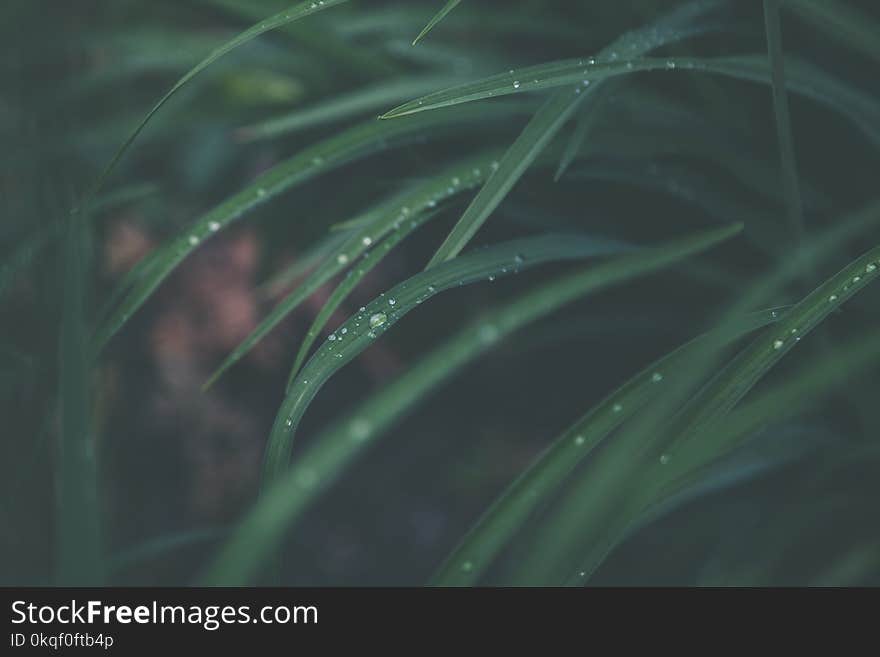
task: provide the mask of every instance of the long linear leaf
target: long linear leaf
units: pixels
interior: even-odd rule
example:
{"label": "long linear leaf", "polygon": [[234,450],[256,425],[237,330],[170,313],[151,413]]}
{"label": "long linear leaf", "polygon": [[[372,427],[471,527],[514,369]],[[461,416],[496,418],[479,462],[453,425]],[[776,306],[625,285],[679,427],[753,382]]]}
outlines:
{"label": "long linear leaf", "polygon": [[353,229],[348,237],[294,290],[275,306],[266,318],[240,343],[211,376],[205,385],[210,386],[230,367],[238,361],[302,302],[333,277],[348,268],[352,262],[385,236],[423,213],[429,212],[443,201],[479,184],[497,165],[497,152],[491,151],[457,163],[426,181],[419,183],[379,205],[351,223]]}
{"label": "long linear leaf", "polygon": [[499,167],[479,192],[427,265],[429,269],[441,262],[455,257],[471,239],[520,178],[576,109],[578,96],[567,90],[553,95],[536,114],[501,159]]}
{"label": "long linear leaf", "polygon": [[[123,299],[97,330],[94,340],[98,351],[118,331],[180,263],[205,241],[248,212],[264,204],[288,189],[352,161],[392,147],[403,140],[443,134],[443,126],[454,126],[453,115],[439,116],[431,122],[412,122],[387,131],[382,123],[371,121],[354,127],[304,150],[259,176],[250,184],[202,216],[168,243],[141,261],[121,282],[114,297]],[[517,114],[525,110],[522,106],[509,105],[500,109],[500,116]],[[472,113],[470,118],[489,120],[489,116]]]}
{"label": "long linear leaf", "polygon": [[[685,57],[619,59],[614,61],[574,59],[548,63],[490,77],[474,83],[439,92],[417,99],[386,112],[381,118],[389,119],[472,101],[564,86],[591,84],[620,76],[649,71],[685,72],[713,74],[769,85],[771,79],[765,56],[745,55],[734,57],[709,58]],[[793,60],[788,65],[787,85],[789,89],[836,110],[854,122],[875,141],[880,141],[880,132],[876,127],[879,111],[877,99],[851,88],[806,62]]]}
{"label": "long linear leaf", "polygon": [[342,472],[363,451],[376,442],[383,432],[431,390],[458,372],[464,365],[491,348],[506,336],[585,295],[653,272],[712,246],[734,232],[716,230],[647,249],[636,254],[618,256],[610,261],[541,286],[530,293],[476,321],[435,349],[401,377],[322,432],[279,482],[265,493],[206,572],[203,581],[212,584],[245,584],[278,545],[285,531],[316,498],[339,478]]}
{"label": "long linear leaf", "polygon": [[594,240],[578,236],[545,236],[508,242],[469,254],[416,275],[392,288],[388,293],[377,298],[344,323],[336,333],[338,337],[319,348],[300,372],[285,398],[277,415],[267,447],[264,480],[264,485],[269,486],[287,469],[293,436],[306,409],[322,385],[339,369],[350,361],[408,312],[437,293],[449,288],[515,272],[549,261],[585,258],[597,254],[597,246]]}
{"label": "long linear leaf", "polygon": [[435,14],[415,39],[413,40],[412,45],[414,46],[421,40],[442,20],[462,1],[460,0],[448,0],[446,4]]}
{"label": "long linear leaf", "polygon": [[687,361],[695,351],[710,342],[718,349],[754,330],[777,320],[778,311],[762,311],[745,318],[741,325],[725,331],[704,334],[652,363],[608,396],[556,439],[542,455],[512,484],[502,493],[468,533],[433,578],[432,583],[439,586],[467,586],[475,583],[497,555],[533,512],[559,488],[571,472],[616,428],[662,392],[661,382],[674,376],[680,364]]}
{"label": "long linear leaf", "polygon": [[213,63],[229,52],[245,44],[264,33],[323,10],[347,1],[348,0],[322,0],[321,2],[305,0],[260,22],[218,47],[186,73],[166,92],[148,112],[122,144],[99,177],[89,196],[93,196],[103,185],[125,153],[153,117],[164,104],[191,80]]}
{"label": "long linear leaf", "polygon": [[[663,395],[622,424],[616,435],[578,473],[563,497],[551,509],[535,533],[541,540],[523,537],[523,545],[518,545],[516,567],[502,578],[505,583],[523,585],[562,583],[576,567],[580,583],[585,582],[629,529],[653,494],[655,481],[662,481],[675,462],[669,443],[689,425],[693,415],[677,415],[703,381],[710,377],[719,365],[710,344],[696,348],[692,357],[678,368],[678,375],[665,379]],[[715,325],[717,330],[734,326],[745,313],[764,305],[801,271],[799,260],[788,258],[752,285],[732,303]],[[880,204],[875,203],[852,215],[842,218],[822,234],[814,236],[803,247],[811,261],[819,263],[839,251],[840,247],[880,222]],[[635,493],[648,496],[643,499]]]}
{"label": "long linear leaf", "polygon": [[56,569],[57,584],[69,586],[100,585],[103,579],[103,566],[97,470],[90,401],[90,368],[86,322],[86,311],[90,227],[84,214],[74,213],[68,217],[68,230],[65,243],[64,298],[59,354],[60,432],[58,460],[58,489],[56,493],[56,532],[57,536]]}
{"label": "long linear leaf", "polygon": [[272,139],[311,127],[325,124],[355,116],[367,111],[375,110],[392,102],[411,97],[446,84],[452,80],[449,75],[441,76],[421,76],[394,80],[362,89],[343,95],[336,95],[326,101],[276,117],[264,120],[241,128],[235,132],[242,141],[252,141],[264,139]]}
{"label": "long linear leaf", "polygon": [[771,72],[771,84],[776,122],[777,135],[782,168],[784,192],[788,217],[796,240],[803,240],[804,226],[803,209],[799,186],[789,106],[785,80],[785,67],[780,20],[779,0],[764,0],[764,13]]}
{"label": "long linear leaf", "polygon": [[[508,149],[501,161],[499,169],[486,183],[429,262],[429,268],[440,262],[454,258],[477,232],[531,164],[552,139],[573,113],[579,104],[599,89],[598,84],[589,89],[590,80],[578,79],[573,88],[556,91],[535,115],[520,135]],[[614,60],[623,55],[639,56],[653,49],[685,38],[701,31],[703,27],[687,25],[697,16],[718,6],[718,2],[696,2],[682,7],[651,27],[625,34],[599,53],[598,61]],[[507,81],[515,91],[525,84],[541,85],[538,75],[522,82],[515,73],[511,73],[514,77]],[[400,115],[397,108],[379,118],[390,118]],[[421,107],[424,101],[415,101],[410,106]],[[579,60],[579,65],[583,67],[583,60]]]}
{"label": "long linear leaf", "polygon": [[308,330],[295,359],[288,382],[288,386],[292,384],[296,374],[299,370],[316,338],[330,319],[332,315],[354,289],[372,269],[379,265],[388,253],[404,239],[417,229],[421,224],[431,218],[434,213],[418,213],[411,219],[401,222],[400,226],[371,250],[364,254],[357,265],[349,271],[324,304]]}

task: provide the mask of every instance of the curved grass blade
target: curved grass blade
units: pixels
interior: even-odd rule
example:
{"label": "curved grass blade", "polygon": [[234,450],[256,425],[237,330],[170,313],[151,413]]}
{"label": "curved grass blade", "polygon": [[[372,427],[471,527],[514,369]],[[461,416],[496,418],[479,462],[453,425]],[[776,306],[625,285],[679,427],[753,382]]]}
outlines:
{"label": "curved grass blade", "polygon": [[[775,326],[744,349],[672,417],[657,416],[669,406],[658,406],[658,412],[646,413],[597,458],[578,479],[542,527],[541,533],[547,540],[534,544],[513,575],[512,584],[561,584],[576,567],[570,560],[578,552],[578,582],[586,581],[656,497],[680,458],[687,463],[688,450],[701,448],[697,438],[719,428],[720,422],[754,385],[803,337],[822,320],[876,277],[880,251],[878,246],[846,267],[785,314]],[[799,271],[795,263],[788,263],[781,268],[793,274]]]}
{"label": "curved grass blade", "polygon": [[100,507],[98,497],[98,479],[95,455],[90,387],[90,364],[86,320],[87,284],[89,279],[90,229],[85,214],[75,213],[68,217],[67,236],[65,241],[64,290],[59,355],[59,383],[60,435],[57,460],[56,523],[56,583],[65,586],[101,585],[104,577],[100,528]]}
{"label": "curved grass blade", "polygon": [[[308,330],[295,359],[288,381],[288,391],[305,359],[314,341],[337,309],[367,274],[381,262],[390,251],[436,213],[422,213],[416,214],[413,218],[401,222],[399,227],[372,249],[364,254],[358,264],[348,272],[324,304]],[[330,335],[336,340],[335,333]]]}
{"label": "curved grass blade", "polygon": [[[531,67],[491,77],[477,82],[432,94],[412,101],[383,114],[380,118],[389,119],[472,101],[564,86],[572,87],[586,82],[592,84],[620,76],[649,71],[683,72],[712,74],[769,85],[771,79],[765,56],[747,55],[738,57],[704,58],[692,57],[640,58],[608,62],[597,60],[571,59]],[[875,141],[880,141],[880,132],[877,128],[878,104],[876,99],[844,84],[808,63],[792,60],[788,65],[787,85],[790,90],[823,104],[847,117],[855,123]]]}
{"label": "curved grass blade", "polygon": [[323,10],[347,1],[348,0],[325,0],[321,3],[305,0],[260,22],[218,47],[181,77],[149,111],[125,140],[101,174],[90,193],[89,198],[100,189],[130,146],[137,138],[151,119],[166,102],[191,80],[214,62],[229,52],[243,45],[264,33]]}
{"label": "curved grass blade", "polygon": [[287,469],[293,436],[306,409],[322,385],[338,370],[355,357],[408,312],[434,295],[449,288],[516,272],[545,262],[578,259],[596,255],[597,246],[594,240],[577,236],[544,236],[511,241],[474,252],[416,275],[392,288],[388,293],[377,298],[344,323],[336,333],[338,337],[319,348],[300,372],[287,394],[276,417],[267,448],[264,475],[264,486],[272,485]]}
{"label": "curved grass blade", "polygon": [[681,364],[687,361],[696,350],[709,343],[718,348],[776,320],[779,311],[763,311],[744,318],[740,325],[727,330],[707,333],[682,346],[651,364],[613,392],[554,441],[550,446],[491,506],[447,559],[431,582],[439,586],[467,586],[475,583],[497,555],[538,507],[547,501],[579,464],[616,428],[661,393],[660,383],[666,378],[674,375]]}
{"label": "curved grass blade", "polygon": [[[584,90],[596,93],[599,87],[595,85],[589,90],[590,80],[577,79],[573,88],[558,90],[549,98],[506,152],[495,175],[488,180],[429,262],[428,268],[455,257],[476,233],[528,168],[577,108],[590,95]],[[719,3],[709,1],[685,5],[654,25],[624,35],[598,54],[599,66],[607,59],[614,60],[623,53],[636,57],[656,48],[688,37],[704,30],[701,26],[686,26],[702,13],[717,7]],[[541,85],[538,76],[520,81],[521,76],[513,72],[507,82],[515,91],[525,84]],[[397,108],[379,118],[390,118],[401,115]],[[424,101],[414,101],[408,106],[421,107]],[[584,66],[583,60],[579,60],[579,65]]]}
{"label": "curved grass blade", "polygon": [[242,127],[236,131],[236,136],[242,141],[249,142],[280,137],[308,128],[350,118],[366,112],[375,110],[397,100],[401,100],[446,85],[453,79],[448,75],[440,76],[422,76],[398,79],[365,88],[346,94],[336,95],[324,102],[280,116]]}
{"label": "curved grass blade", "polygon": [[800,242],[803,238],[804,228],[803,209],[799,187],[796,161],[785,78],[785,67],[781,32],[779,0],[763,0],[765,25],[771,73],[771,83],[778,141],[782,168],[784,193],[789,221],[796,241]]}
{"label": "curved grass blade", "polygon": [[306,280],[275,306],[269,314],[252,332],[224,361],[206,382],[205,387],[212,385],[225,371],[239,360],[301,303],[331,278],[347,268],[349,264],[368,250],[370,246],[401,226],[407,220],[412,221],[420,214],[431,210],[445,200],[480,183],[497,164],[495,152],[490,152],[456,164],[425,182],[416,185],[405,193],[399,194],[353,221],[354,230]]}
{"label": "curved grass blade", "polygon": [[770,334],[760,337],[733,360],[687,405],[678,424],[682,429],[675,432],[676,438],[670,450],[689,442],[694,431],[707,425],[716,423],[728,413],[776,363],[828,316],[877,278],[880,267],[880,245],[864,254],[816,289],[786,314]]}
{"label": "curved grass blade", "polygon": [[[705,470],[748,440],[756,431],[770,423],[777,423],[795,414],[808,404],[815,403],[836,386],[876,365],[880,355],[880,342],[874,334],[857,340],[835,353],[821,356],[817,362],[802,366],[797,373],[788,378],[788,383],[778,386],[729,415],[723,424],[705,428],[699,432],[690,450],[679,452],[675,461],[670,457],[663,466],[662,476],[656,474],[641,481],[640,505],[634,505],[627,525],[616,542],[620,541],[673,505],[677,499],[686,498],[688,489],[697,485]],[[573,570],[564,583],[570,586],[581,586],[595,567],[594,557],[590,556]]]}
{"label": "curved grass blade", "polygon": [[499,167],[480,190],[463,215],[429,262],[426,268],[431,268],[441,262],[454,258],[466,245],[563,125],[577,108],[579,100],[587,96],[578,96],[567,90],[553,95],[535,115],[501,159]]}
{"label": "curved grass blade", "polygon": [[[96,332],[94,340],[97,352],[101,349],[174,269],[202,243],[251,210],[264,204],[282,192],[346,163],[392,147],[402,140],[441,135],[445,126],[453,126],[457,117],[441,115],[431,122],[411,122],[388,131],[383,124],[371,121],[354,127],[304,150],[261,175],[245,188],[227,199],[194,222],[174,239],[142,260],[117,288],[114,299],[123,298],[118,306],[108,315]],[[525,110],[523,106],[505,105],[496,116],[515,115]],[[491,120],[493,116],[472,112],[468,118]]]}
{"label": "curved grass blade", "polygon": [[414,40],[411,45],[415,46],[420,41],[442,20],[462,1],[460,0],[448,0],[446,4],[437,12]]}
{"label": "curved grass blade", "polygon": [[[635,254],[617,256],[612,260],[543,285],[513,302],[482,317],[436,348],[396,381],[383,389],[322,432],[277,484],[267,490],[208,569],[202,581],[211,584],[246,584],[279,544],[286,530],[319,495],[333,484],[358,455],[375,443],[385,430],[400,418],[431,390],[454,375],[466,364],[490,349],[506,336],[583,296],[650,273],[684,259],[729,237],[733,229],[704,233],[642,250]],[[599,244],[600,249],[617,250],[617,245]]]}

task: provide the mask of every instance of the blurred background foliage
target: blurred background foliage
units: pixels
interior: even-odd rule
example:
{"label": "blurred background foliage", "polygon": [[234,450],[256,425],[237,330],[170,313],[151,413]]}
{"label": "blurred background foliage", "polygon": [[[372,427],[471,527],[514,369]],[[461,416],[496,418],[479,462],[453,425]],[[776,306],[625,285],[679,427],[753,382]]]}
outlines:
{"label": "blurred background foliage", "polygon": [[[655,20],[680,3],[464,0],[414,47],[412,41],[442,4],[435,0],[347,2],[263,35],[222,58],[186,86],[156,115],[101,191],[74,248],[65,228],[76,205],[149,107],[202,56],[255,22],[291,5],[284,0],[13,0],[1,3],[0,184],[0,427],[0,568],[4,585],[64,582],[58,552],[64,523],[88,530],[88,518],[58,516],[65,453],[61,446],[65,313],[71,309],[71,247],[83,266],[82,315],[92,331],[117,285],[132,265],[274,164],[414,97],[523,66],[594,54],[621,34]],[[517,183],[467,249],[543,232],[574,233],[619,244],[654,244],[692,231],[742,221],[746,234],[687,262],[579,300],[507,337],[427,396],[330,487],[287,532],[280,582],[293,585],[412,585],[425,583],[490,503],[574,420],[648,363],[710,328],[742,291],[796,255],[797,239],[787,224],[772,94],[768,85],[693,73],[670,76],[648,72],[610,80],[608,94],[566,124],[550,152]],[[496,99],[472,104],[472,117],[421,132],[374,155],[346,163],[271,199],[198,248],[136,313],[84,375],[96,473],[101,545],[96,557],[108,583],[184,584],[193,582],[258,496],[264,450],[299,343],[334,287],[324,286],[206,392],[200,386],[294,284],[329,229],[469,155],[513,143],[541,101],[541,92],[514,96],[523,110],[495,116]],[[877,584],[879,576],[877,360],[862,365],[811,402],[763,423],[742,446],[713,465],[692,490],[630,532],[590,580],[597,584]],[[437,296],[421,306],[324,386],[298,429],[293,461],[327,423],[389,384],[460,326],[573,267],[553,264]],[[790,109],[807,236],[819,235],[877,199],[878,144],[829,97],[822,102],[792,94]],[[862,42],[829,20],[783,6],[784,47],[858,94],[866,122],[878,117],[878,33]],[[473,196],[442,203],[439,214],[373,269],[333,315],[331,328],[382,292],[423,269]],[[878,290],[868,288],[803,342],[752,394],[789,382],[801,364],[862,338],[878,325]],[[761,2],[728,2],[713,32],[660,49],[661,56],[767,54]],[[872,245],[879,232],[866,221],[864,230],[823,257],[808,274],[777,291],[761,308],[791,304]],[[538,511],[481,581],[506,584],[537,541],[554,541]],[[554,181],[559,155],[578,129],[588,136],[564,174]],[[843,7],[880,26],[880,9],[875,2],[848,0]]]}

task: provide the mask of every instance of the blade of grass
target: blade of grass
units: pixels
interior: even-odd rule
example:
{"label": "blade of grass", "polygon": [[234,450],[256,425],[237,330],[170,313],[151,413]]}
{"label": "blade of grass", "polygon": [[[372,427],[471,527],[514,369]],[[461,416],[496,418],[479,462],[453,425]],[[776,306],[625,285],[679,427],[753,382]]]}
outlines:
{"label": "blade of grass", "polygon": [[[826,317],[876,277],[880,251],[877,246],[831,278],[784,315],[768,334],[763,334],[741,352],[671,418],[665,416],[659,423],[656,414],[644,414],[641,422],[623,434],[590,465],[550,516],[541,533],[547,540],[531,546],[527,558],[522,560],[512,582],[517,584],[560,583],[575,569],[570,557],[579,552],[578,581],[585,581],[632,526],[666,478],[680,455],[701,445],[694,438],[720,426],[720,422],[754,385],[803,337]],[[784,268],[793,273],[798,269],[789,262]],[[632,481],[639,481],[639,487],[633,487]]]}
{"label": "blade of grass", "polygon": [[355,227],[350,234],[305,281],[278,303],[269,314],[229,355],[206,382],[205,387],[212,385],[226,370],[237,362],[302,302],[334,276],[348,268],[350,263],[367,251],[369,247],[400,227],[406,221],[412,221],[420,214],[431,211],[439,203],[472,187],[482,181],[496,165],[497,152],[492,151],[459,162],[424,182],[418,183],[402,194],[395,195],[392,199],[379,205],[351,223]]}
{"label": "blade of grass", "polygon": [[[538,90],[577,85],[587,82],[591,85],[605,80],[641,72],[679,72],[712,74],[757,83],[770,84],[771,78],[765,57],[758,55],[712,58],[684,57],[619,59],[614,61],[571,59],[534,66],[494,76],[466,85],[437,92],[409,102],[385,113],[379,118],[390,119],[469,102]],[[787,65],[786,84],[790,90],[827,106],[853,121],[874,141],[880,141],[880,132],[877,128],[878,104],[876,99],[853,88],[826,74],[812,64],[792,59]],[[522,80],[517,87],[512,83]]]}
{"label": "blade of grass", "polygon": [[501,494],[471,529],[433,577],[432,584],[439,586],[466,586],[475,584],[494,559],[536,509],[547,501],[577,466],[611,433],[623,422],[641,409],[661,391],[660,383],[667,377],[674,376],[682,362],[686,362],[697,349],[707,342],[718,348],[776,320],[778,315],[777,311],[763,311],[745,317],[740,326],[725,331],[704,334],[652,363],[613,392],[550,444],[547,449],[522,475]]}
{"label": "blade of grass", "polygon": [[466,364],[491,348],[506,336],[585,295],[653,272],[682,260],[714,245],[732,234],[732,228],[704,233],[642,250],[635,254],[618,256],[611,260],[544,285],[473,323],[435,349],[396,381],[383,389],[322,432],[277,484],[268,489],[206,571],[202,581],[211,584],[246,584],[276,548],[287,529],[319,495],[333,484],[360,453],[375,443],[385,430],[399,419],[430,391],[457,373]]}
{"label": "blade of grass", "polygon": [[[455,125],[454,116],[446,115],[429,122],[413,122],[388,130],[381,123],[370,121],[356,126],[304,150],[259,176],[250,184],[202,216],[165,245],[142,260],[118,285],[111,301],[122,300],[111,312],[105,311],[105,317],[95,334],[96,352],[100,351],[178,265],[205,241],[248,212],[262,205],[288,189],[352,161],[387,149],[405,140],[443,134],[443,127]],[[508,105],[499,109],[501,114],[494,116],[515,115],[525,110],[522,106]],[[492,115],[472,113],[470,119],[491,120]]]}
{"label": "blade of grass", "polygon": [[[498,171],[488,180],[429,262],[427,268],[455,257],[478,231],[524,173],[584,100],[599,89],[598,84],[589,89],[590,81],[579,78],[573,88],[558,90],[549,98],[510,147],[501,160]],[[636,56],[700,32],[702,27],[686,26],[703,12],[716,8],[718,2],[701,2],[685,5],[654,25],[624,35],[600,52],[597,60],[601,62],[618,58],[621,52]],[[540,85],[539,77],[528,78],[512,73],[506,81],[514,91],[525,85]],[[379,117],[388,118],[401,115],[399,108]],[[424,101],[414,101],[414,107],[421,107]],[[583,60],[577,60],[580,67],[584,65]]]}
{"label": "blade of grass", "polygon": [[777,135],[783,178],[783,186],[789,223],[796,242],[801,242],[805,231],[802,204],[799,186],[787,91],[780,19],[779,0],[763,0],[765,26],[771,73],[771,85],[776,122]]}
{"label": "blade of grass", "polygon": [[296,4],[258,23],[216,48],[178,80],[145,115],[119,148],[100,175],[86,199],[86,204],[101,188],[123,156],[152,118],[166,102],[191,80],[213,63],[229,52],[245,44],[264,33],[323,10],[347,1],[348,0],[325,0],[320,3],[307,0]]}
{"label": "blade of grass", "polygon": [[235,134],[240,140],[248,142],[266,139],[272,139],[309,128],[350,118],[371,110],[375,110],[391,102],[404,99],[444,85],[454,79],[448,75],[440,76],[422,76],[398,79],[371,86],[345,94],[336,94],[329,99],[303,109],[299,109],[284,115],[264,120],[238,129]]}
{"label": "blade of grass", "polygon": [[411,45],[415,46],[420,41],[442,20],[462,1],[460,0],[448,0],[446,4],[436,13],[413,41]]}
{"label": "blade of grass", "polygon": [[449,288],[512,273],[550,261],[578,259],[596,255],[596,244],[593,240],[578,236],[555,236],[551,235],[512,241],[477,251],[416,275],[398,285],[366,306],[342,325],[336,335],[346,338],[328,342],[319,348],[299,373],[278,412],[267,447],[263,483],[266,488],[286,471],[294,434],[306,409],[322,385],[338,370],[355,357],[408,312],[434,295]]}
{"label": "blade of grass", "polygon": [[68,217],[68,230],[65,242],[64,291],[59,357],[60,432],[57,459],[56,523],[57,541],[56,566],[56,583],[63,586],[93,586],[102,584],[103,574],[95,449],[91,413],[88,343],[86,324],[86,304],[90,246],[87,220],[82,213],[74,213]]}
{"label": "blade of grass", "polygon": [[[310,326],[298,351],[288,379],[287,390],[291,386],[297,373],[305,360],[313,343],[333,314],[365,276],[383,260],[390,251],[436,213],[418,213],[411,219],[401,221],[400,226],[369,251],[364,253],[359,263],[349,271],[324,304]],[[331,334],[332,338],[336,340],[336,334]]]}

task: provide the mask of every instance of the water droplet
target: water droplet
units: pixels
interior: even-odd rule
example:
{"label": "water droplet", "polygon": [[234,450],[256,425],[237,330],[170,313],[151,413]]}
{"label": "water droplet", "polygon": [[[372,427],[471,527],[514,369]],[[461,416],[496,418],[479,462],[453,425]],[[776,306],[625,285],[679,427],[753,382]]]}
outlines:
{"label": "water droplet", "polygon": [[654,372],[651,378],[652,382],[657,383],[663,380],[663,374],[659,372]]}
{"label": "water droplet", "polygon": [[267,191],[263,188],[258,188],[256,192],[256,195],[261,198],[266,196]]}
{"label": "water droplet", "polygon": [[324,161],[322,157],[318,156],[312,159],[312,164],[316,166],[320,166]]}
{"label": "water droplet", "polygon": [[331,341],[331,342],[336,340],[337,338],[338,337],[334,334],[332,333],[328,336],[328,340]]}
{"label": "water droplet", "polygon": [[852,282],[854,283],[858,283],[861,279],[861,277],[857,275],[858,276],[853,277]]}
{"label": "water droplet", "polygon": [[392,298],[389,298],[388,303],[392,306],[396,304],[396,299]]}
{"label": "water droplet", "polygon": [[359,309],[359,312],[365,312],[366,309],[365,306],[361,306]]}
{"label": "water droplet", "polygon": [[619,403],[615,403],[612,408],[613,413],[618,413],[622,411],[623,410],[623,406]]}
{"label": "water droplet", "polygon": [[784,344],[783,340],[778,339],[773,342],[773,349],[778,350],[782,348]]}
{"label": "water droplet", "polygon": [[585,442],[585,437],[581,435],[579,435],[575,437],[574,441],[575,445],[579,446],[584,444]]}
{"label": "water droplet", "polygon": [[865,274],[869,274],[875,271],[877,267],[874,263],[870,263],[866,266],[865,270]]}
{"label": "water droplet", "polygon": [[513,83],[513,87],[516,89],[518,89],[520,86],[520,82],[518,81],[514,81]]}
{"label": "water droplet", "polygon": [[496,280],[496,276],[495,275],[491,275],[488,277],[488,281],[490,282],[494,282]]}
{"label": "water droplet", "polygon": [[582,83],[584,87],[588,87],[591,83],[592,82],[588,79],[584,79]]}
{"label": "water droplet", "polygon": [[453,186],[457,186],[461,183],[460,178],[456,177],[453,177],[451,182]]}
{"label": "water droplet", "polygon": [[344,254],[339,254],[337,257],[337,263],[341,265],[344,265],[348,263],[349,259],[348,255],[343,253]]}
{"label": "water droplet", "polygon": [[665,465],[669,463],[671,457],[667,454],[663,454],[659,456],[659,461],[661,465]]}
{"label": "water droplet", "polygon": [[436,289],[433,285],[429,285],[427,289],[429,293],[433,293],[437,290]]}
{"label": "water droplet", "polygon": [[371,328],[376,328],[384,324],[387,320],[387,314],[379,312],[372,315],[369,320],[369,324]]}
{"label": "water droplet", "polygon": [[466,561],[462,563],[461,567],[462,571],[467,572],[469,572],[473,570],[473,563],[470,561]]}
{"label": "water droplet", "polygon": [[216,232],[221,228],[221,224],[219,222],[213,221],[209,223],[209,230],[212,232]]}
{"label": "water droplet", "polygon": [[194,235],[190,235],[188,239],[190,245],[195,246],[199,243],[199,238]]}
{"label": "water droplet", "polygon": [[347,334],[348,330],[347,328],[343,327],[340,332],[343,335]]}
{"label": "water droplet", "polygon": [[370,246],[372,243],[372,238],[369,236],[364,236],[362,239],[362,244],[365,246]]}
{"label": "water droplet", "polygon": [[830,295],[828,300],[833,303],[834,302],[838,299],[838,296],[835,294],[831,294],[833,295]]}

